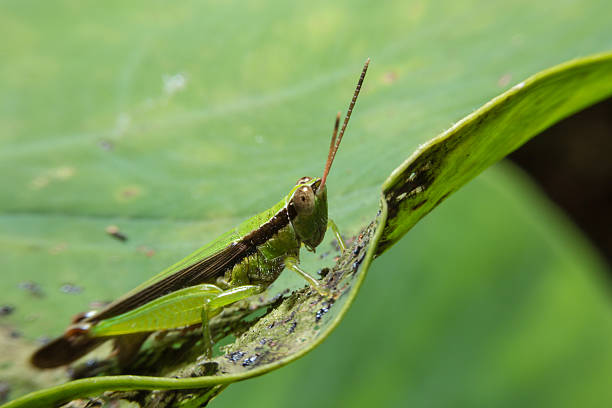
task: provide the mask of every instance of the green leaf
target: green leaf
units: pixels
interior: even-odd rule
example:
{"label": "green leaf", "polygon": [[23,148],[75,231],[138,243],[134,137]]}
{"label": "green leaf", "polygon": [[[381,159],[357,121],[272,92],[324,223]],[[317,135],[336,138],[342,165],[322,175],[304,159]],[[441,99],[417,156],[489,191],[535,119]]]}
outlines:
{"label": "green leaf", "polygon": [[[325,285],[334,292],[336,300],[333,304],[310,289],[304,289],[289,296],[262,317],[225,350],[225,354],[210,361],[205,360],[176,372],[169,378],[123,376],[79,381],[27,397],[22,403],[43,406],[80,396],[93,395],[104,390],[125,391],[147,389],[189,390],[195,388],[203,388],[200,393],[182,391],[162,398],[172,404],[200,404],[217,395],[216,387],[263,374],[288,363],[316,347],[337,325],[354,299],[374,254],[380,253],[397,240],[397,230],[406,230],[445,198],[480,171],[517,147],[544,127],[580,108],[612,93],[612,54],[605,54],[562,65],[531,78],[490,103],[424,147],[392,174],[383,189],[384,201],[380,217],[364,230],[324,279]],[[149,365],[153,361],[158,368],[160,364],[155,352],[143,351],[139,359]],[[146,404],[154,404],[161,396],[157,394],[145,398]],[[562,99],[567,109],[553,109]],[[228,326],[228,322],[219,323],[218,333]],[[535,116],[530,106],[542,107]],[[214,363],[212,375],[206,371]],[[161,349],[169,349],[176,340]],[[142,370],[137,363],[132,369]],[[579,84],[581,92],[573,92]],[[330,317],[321,318],[331,310]],[[256,309],[251,304],[246,311]],[[581,98],[572,99],[577,93]],[[423,206],[427,210],[419,214]],[[556,115],[544,114],[553,111]]]}
{"label": "green leaf", "polygon": [[603,54],[566,63],[533,76],[515,86],[509,91],[495,98],[481,108],[455,124],[447,131],[423,145],[416,152],[391,174],[383,186],[383,194],[389,214],[377,253],[381,253],[398,240],[424,216],[454,192],[485,169],[518,148],[525,142],[551,125],[573,113],[607,97],[612,94],[612,54]]}

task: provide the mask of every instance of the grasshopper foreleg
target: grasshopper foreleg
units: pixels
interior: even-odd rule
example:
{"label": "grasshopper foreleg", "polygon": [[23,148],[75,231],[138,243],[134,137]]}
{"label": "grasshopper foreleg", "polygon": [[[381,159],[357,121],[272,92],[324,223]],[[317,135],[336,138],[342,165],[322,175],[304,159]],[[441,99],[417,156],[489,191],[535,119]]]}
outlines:
{"label": "grasshopper foreleg", "polygon": [[331,228],[331,229],[334,234],[339,246],[341,250],[341,252],[345,252],[346,247],[345,243],[340,233],[339,229],[333,220],[329,219],[328,220],[327,228]]}
{"label": "grasshopper foreleg", "polygon": [[309,283],[311,287],[317,291],[320,295],[325,297],[329,296],[329,292],[313,277],[299,267],[299,262],[297,258],[292,256],[285,257],[285,266],[289,269],[297,273]]}

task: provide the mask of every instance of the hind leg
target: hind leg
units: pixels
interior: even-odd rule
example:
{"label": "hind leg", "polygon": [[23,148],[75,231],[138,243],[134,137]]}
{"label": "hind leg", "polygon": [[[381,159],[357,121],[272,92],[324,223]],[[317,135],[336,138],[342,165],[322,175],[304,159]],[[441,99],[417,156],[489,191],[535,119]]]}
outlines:
{"label": "hind leg", "polygon": [[201,311],[202,325],[202,331],[204,347],[204,354],[207,359],[212,358],[212,349],[213,343],[210,328],[210,319],[215,313],[225,306],[238,301],[260,293],[265,289],[261,286],[255,285],[244,285],[223,291],[213,298],[205,300]]}

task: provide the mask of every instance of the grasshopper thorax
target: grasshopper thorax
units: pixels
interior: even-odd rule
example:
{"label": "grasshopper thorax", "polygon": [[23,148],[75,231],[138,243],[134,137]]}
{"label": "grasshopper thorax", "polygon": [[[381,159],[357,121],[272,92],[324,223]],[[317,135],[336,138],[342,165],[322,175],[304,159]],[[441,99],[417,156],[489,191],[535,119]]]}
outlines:
{"label": "grasshopper thorax", "polygon": [[296,212],[291,222],[298,238],[309,250],[313,251],[320,244],[324,237],[327,226],[328,217],[326,185],[320,190],[321,182],[320,178],[303,177],[299,179],[289,197],[288,203],[290,210]]}

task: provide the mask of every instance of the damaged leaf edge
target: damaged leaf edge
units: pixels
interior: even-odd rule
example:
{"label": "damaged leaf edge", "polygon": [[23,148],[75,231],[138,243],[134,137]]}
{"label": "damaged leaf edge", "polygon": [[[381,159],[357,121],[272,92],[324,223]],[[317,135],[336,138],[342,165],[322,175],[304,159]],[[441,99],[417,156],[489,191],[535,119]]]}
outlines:
{"label": "damaged leaf edge", "polygon": [[[387,201],[387,194],[395,187],[402,184],[400,177],[421,158],[438,146],[458,135],[462,134],[464,130],[486,116],[491,112],[513,98],[518,97],[547,80],[571,70],[612,62],[612,52],[606,51],[586,56],[572,59],[542,70],[530,76],[504,92],[496,96],[474,111],[461,119],[449,128],[433,138],[422,144],[400,165],[393,170],[382,186],[383,201]],[[398,232],[398,228],[388,224],[384,226],[384,230],[377,242],[377,250],[374,256],[379,256],[392,246],[422,218],[439,204],[441,200],[414,219],[407,222],[408,227]],[[603,98],[598,99],[594,97],[584,104],[549,123],[548,127],[570,115],[593,104],[610,95],[608,92]],[[458,186],[447,193],[443,198],[448,197],[470,180],[468,180],[463,184]],[[526,138],[521,144],[526,142],[537,135],[536,133]],[[398,206],[393,203],[388,207],[390,212]],[[498,159],[500,160],[512,152],[508,151]],[[398,218],[393,215],[385,221]],[[484,167],[481,171],[489,167],[494,162]],[[476,176],[479,172],[470,179]]]}
{"label": "damaged leaf edge", "polygon": [[440,143],[458,133],[470,123],[476,120],[485,113],[489,111],[495,106],[538,83],[540,80],[571,68],[583,65],[587,65],[612,59],[612,52],[603,52],[585,57],[573,59],[543,70],[531,76],[491,99],[479,108],[461,119],[448,129],[419,146],[402,164],[395,168],[383,183],[382,188],[383,193],[387,191],[396,181],[397,176],[405,171],[417,158],[434,145]]}

